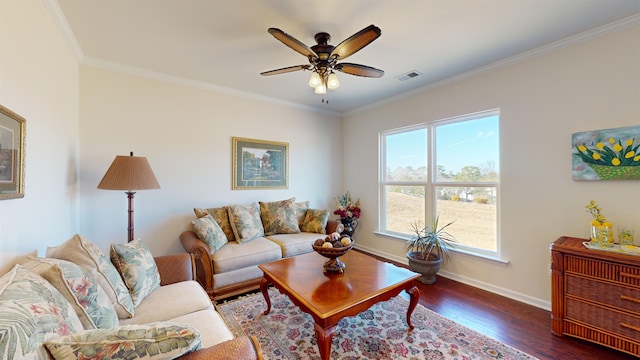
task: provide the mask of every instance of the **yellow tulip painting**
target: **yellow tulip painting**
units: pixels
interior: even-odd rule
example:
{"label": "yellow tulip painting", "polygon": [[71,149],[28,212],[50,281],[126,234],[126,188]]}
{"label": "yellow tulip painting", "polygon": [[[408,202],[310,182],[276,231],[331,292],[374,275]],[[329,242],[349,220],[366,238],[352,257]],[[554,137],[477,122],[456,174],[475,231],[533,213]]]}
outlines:
{"label": "yellow tulip painting", "polygon": [[640,126],[626,127],[585,132],[573,133],[572,138],[572,146],[573,150],[572,159],[573,180],[640,180]]}

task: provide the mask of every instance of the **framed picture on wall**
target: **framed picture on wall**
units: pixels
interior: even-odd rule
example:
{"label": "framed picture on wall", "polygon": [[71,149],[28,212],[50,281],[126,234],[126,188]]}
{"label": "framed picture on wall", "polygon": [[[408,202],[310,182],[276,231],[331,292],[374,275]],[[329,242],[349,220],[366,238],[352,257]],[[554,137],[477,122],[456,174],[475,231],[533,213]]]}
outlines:
{"label": "framed picture on wall", "polygon": [[574,133],[572,137],[572,147],[573,151],[572,162],[573,180],[640,180],[640,126],[625,127]]}
{"label": "framed picture on wall", "polygon": [[25,147],[26,120],[17,114],[6,108],[0,105],[0,200],[20,198],[24,198],[24,177],[25,161],[24,157]]}
{"label": "framed picture on wall", "polygon": [[232,190],[251,189],[284,189],[288,188],[288,154],[289,143],[233,137],[232,142]]}

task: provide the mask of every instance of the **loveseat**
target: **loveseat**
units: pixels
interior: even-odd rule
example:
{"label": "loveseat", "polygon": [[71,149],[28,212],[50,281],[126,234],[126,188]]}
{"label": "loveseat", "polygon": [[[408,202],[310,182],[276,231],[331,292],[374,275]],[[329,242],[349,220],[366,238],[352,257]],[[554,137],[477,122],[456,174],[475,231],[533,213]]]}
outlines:
{"label": "loveseat", "polygon": [[261,359],[260,349],[256,339],[252,337],[235,338],[213,306],[208,296],[194,279],[193,262],[191,256],[185,253],[153,258],[143,241],[135,240],[129,244],[112,244],[110,257],[105,256],[97,246],[82,236],[76,235],[59,246],[47,249],[46,257],[30,257],[14,267],[0,278],[0,359],[15,359],[131,358],[134,353],[145,358],[216,359]]}
{"label": "loveseat", "polygon": [[248,204],[231,205],[215,208],[193,208],[197,219],[192,222],[192,229],[181,232],[180,241],[185,250],[193,256],[196,267],[197,279],[213,300],[218,300],[257,289],[263,275],[258,265],[288,257],[299,255],[313,251],[312,245],[313,241],[337,230],[343,225],[338,221],[329,219],[329,210],[309,209],[309,202],[296,202],[294,197],[286,200],[270,202],[256,202]]}

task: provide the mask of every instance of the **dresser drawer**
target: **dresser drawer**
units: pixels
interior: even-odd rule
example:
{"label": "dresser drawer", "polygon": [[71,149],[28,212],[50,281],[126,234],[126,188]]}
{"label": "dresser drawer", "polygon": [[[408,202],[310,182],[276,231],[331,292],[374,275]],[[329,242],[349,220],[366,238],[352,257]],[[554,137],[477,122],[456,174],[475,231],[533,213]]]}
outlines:
{"label": "dresser drawer", "polygon": [[602,307],[571,298],[566,298],[566,319],[573,320],[592,325],[593,326],[628,338],[637,341],[640,337],[640,317],[635,315]]}
{"label": "dresser drawer", "polygon": [[[570,273],[583,275],[604,280],[611,281],[635,287],[640,289],[640,267],[636,267],[588,258],[566,255],[565,258],[565,273]],[[638,265],[640,265],[640,256],[638,259]]]}
{"label": "dresser drawer", "polygon": [[565,277],[565,294],[601,303],[605,305],[634,312],[640,316],[640,289],[608,283],[603,281],[586,278],[579,276],[567,274]]}

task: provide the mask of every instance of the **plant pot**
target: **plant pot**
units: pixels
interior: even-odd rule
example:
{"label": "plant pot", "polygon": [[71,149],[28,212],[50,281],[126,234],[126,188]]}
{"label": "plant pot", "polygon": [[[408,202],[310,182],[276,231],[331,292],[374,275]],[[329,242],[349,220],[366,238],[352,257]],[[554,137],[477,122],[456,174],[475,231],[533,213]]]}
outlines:
{"label": "plant pot", "polygon": [[443,259],[432,253],[426,260],[420,252],[410,252],[406,254],[409,264],[409,265],[412,270],[423,275],[417,280],[424,284],[433,284],[436,280],[436,273],[440,270]]}

